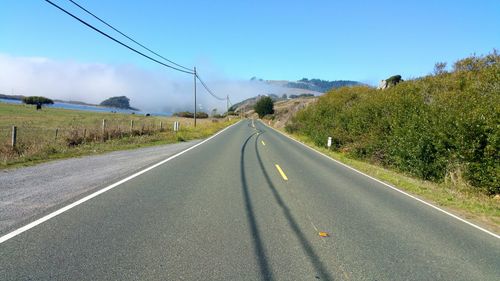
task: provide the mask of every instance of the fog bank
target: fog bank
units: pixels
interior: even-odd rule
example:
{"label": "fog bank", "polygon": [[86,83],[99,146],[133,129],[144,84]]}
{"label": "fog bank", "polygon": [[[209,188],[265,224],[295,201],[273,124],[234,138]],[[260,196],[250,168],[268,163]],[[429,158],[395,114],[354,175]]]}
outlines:
{"label": "fog bank", "polygon": [[[44,96],[54,99],[81,101],[89,103],[98,104],[106,98],[125,95],[131,99],[131,106],[136,107],[144,111],[157,112],[172,112],[184,110],[193,110],[193,78],[189,75],[183,77],[173,73],[169,70],[145,70],[132,65],[119,65],[56,60],[42,57],[17,57],[4,54],[0,54],[0,93],[30,96],[37,95]],[[201,76],[214,93],[225,98],[228,94],[233,103],[261,94],[281,92],[278,88],[263,83],[233,80],[218,77],[214,80]],[[208,112],[215,108],[220,112],[224,112],[226,108],[226,102],[217,100],[209,95],[198,82],[198,106],[204,111]]]}

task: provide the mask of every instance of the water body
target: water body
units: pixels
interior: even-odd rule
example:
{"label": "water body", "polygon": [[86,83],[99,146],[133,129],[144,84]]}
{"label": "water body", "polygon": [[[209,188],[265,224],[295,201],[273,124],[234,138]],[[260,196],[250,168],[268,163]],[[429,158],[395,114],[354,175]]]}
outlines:
{"label": "water body", "polygon": [[[146,112],[130,110],[98,106],[86,105],[61,102],[55,102],[51,105],[44,105],[44,107],[55,108],[59,108],[73,110],[93,111],[96,112],[113,112],[129,114],[135,113],[136,114],[146,114]],[[0,102],[6,103],[17,104],[22,104],[22,100],[8,99],[0,98]],[[161,116],[171,116],[173,113],[168,113],[147,112],[152,115]]]}

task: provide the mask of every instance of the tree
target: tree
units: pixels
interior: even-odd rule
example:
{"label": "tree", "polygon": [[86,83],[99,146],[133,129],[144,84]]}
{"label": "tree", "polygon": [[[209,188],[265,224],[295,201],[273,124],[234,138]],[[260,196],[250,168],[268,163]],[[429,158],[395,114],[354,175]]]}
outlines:
{"label": "tree", "polygon": [[435,64],[434,69],[434,75],[439,75],[445,73],[446,73],[446,69],[447,63],[445,62],[439,62]]}
{"label": "tree", "polygon": [[273,114],[274,112],[274,108],[273,110],[274,104],[274,103],[270,97],[264,97],[257,101],[257,102],[254,107],[255,112],[259,115],[259,118],[261,118],[268,114]]}
{"label": "tree", "polygon": [[45,104],[54,104],[53,100],[40,96],[32,96],[28,97],[24,97],[22,100],[23,103],[27,104],[36,105],[36,109],[38,110],[41,109],[42,105]]}

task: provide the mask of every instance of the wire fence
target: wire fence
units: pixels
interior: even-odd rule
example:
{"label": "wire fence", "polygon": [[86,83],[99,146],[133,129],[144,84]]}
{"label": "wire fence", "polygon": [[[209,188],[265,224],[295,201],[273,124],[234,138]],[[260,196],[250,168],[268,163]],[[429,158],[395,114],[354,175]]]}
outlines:
{"label": "wire fence", "polygon": [[168,122],[163,121],[117,120],[103,120],[94,123],[82,125],[74,125],[63,127],[49,127],[33,126],[28,124],[24,124],[12,126],[4,126],[0,127],[0,145],[5,146],[16,146],[21,147],[50,144],[57,145],[76,146],[84,143],[95,142],[104,142],[113,139],[134,136],[149,135],[166,131],[173,131],[173,127],[174,121]]}

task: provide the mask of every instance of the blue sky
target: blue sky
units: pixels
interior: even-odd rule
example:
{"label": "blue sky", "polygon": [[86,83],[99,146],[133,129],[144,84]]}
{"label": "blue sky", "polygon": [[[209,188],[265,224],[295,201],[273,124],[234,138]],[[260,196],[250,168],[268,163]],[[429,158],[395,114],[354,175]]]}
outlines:
{"label": "blue sky", "polygon": [[[453,61],[473,53],[484,54],[500,46],[500,1],[275,1],[193,1],[185,0],[163,1],[112,1],[78,0],[81,4],[135,38],[177,62],[190,66],[198,64],[226,76],[244,79],[256,76],[268,79],[296,80],[303,77],[328,79],[379,80],[389,75],[400,73],[407,77],[423,75],[431,71],[436,61]],[[3,0],[0,15],[0,33],[2,37],[0,52],[16,56],[39,56],[47,58],[90,62],[131,64],[150,69],[156,66],[97,34],[41,0]],[[98,26],[102,26],[64,0],[53,0]]]}
{"label": "blue sky", "polygon": [[[228,1],[156,0],[130,1],[76,0],[82,5],[136,39],[174,61],[187,66],[196,66],[209,85],[222,96],[229,94],[237,101],[247,97],[272,91],[280,91],[251,87],[236,81],[246,81],[254,76],[270,80],[297,80],[304,77],[331,80],[355,80],[376,85],[381,79],[400,73],[404,79],[425,75],[431,72],[435,63],[444,61],[450,64],[473,53],[485,54],[500,46],[500,1],[437,0],[403,1],[327,1],[315,0],[289,1],[237,0]],[[155,110],[173,110],[188,106],[192,90],[192,78],[185,74],[177,73],[150,62],[100,35],[41,0],[2,0],[0,6],[0,93],[8,92],[29,95],[46,95],[56,98],[97,102],[109,96],[125,94],[132,97],[132,105]],[[105,31],[125,40],[66,0],[52,0]],[[218,103],[202,96],[200,100],[207,107],[225,107],[224,102]],[[168,107],[156,108],[158,98],[166,96],[172,100]],[[151,102],[137,105],[148,96]]]}

